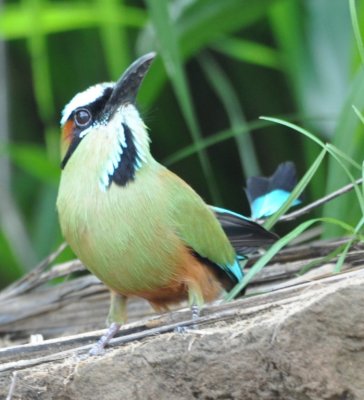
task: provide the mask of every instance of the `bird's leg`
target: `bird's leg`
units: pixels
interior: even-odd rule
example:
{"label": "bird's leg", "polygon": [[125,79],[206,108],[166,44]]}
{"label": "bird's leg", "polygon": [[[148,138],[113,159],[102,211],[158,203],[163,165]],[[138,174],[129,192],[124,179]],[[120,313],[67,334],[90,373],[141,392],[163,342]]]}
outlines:
{"label": "bird's leg", "polygon": [[[191,285],[188,290],[189,302],[192,314],[192,320],[195,320],[199,318],[201,309],[204,303],[204,301],[200,288]],[[192,327],[194,329],[197,327],[196,324],[193,324]]]}
{"label": "bird's leg", "polygon": [[88,353],[92,356],[102,355],[105,351],[105,347],[115,335],[118,331],[120,328],[120,324],[114,323],[112,323],[109,327],[105,335],[102,336],[91,349]]}
{"label": "bird's leg", "polygon": [[111,292],[111,302],[108,316],[107,320],[107,324],[109,327],[107,331],[97,342],[91,349],[89,353],[91,355],[99,355],[103,354],[106,346],[119,330],[121,325],[126,321],[126,297],[113,292]]}
{"label": "bird's leg", "polygon": [[[200,289],[195,286],[190,285],[188,289],[188,293],[189,303],[191,309],[192,315],[192,320],[195,320],[199,318],[201,309],[204,303],[204,300]],[[178,333],[185,333],[189,331],[197,328],[197,326],[194,322],[194,324],[189,327],[189,328],[181,326],[176,328],[175,331]]]}
{"label": "bird's leg", "polygon": [[194,320],[199,318],[201,309],[200,308],[199,306],[194,304],[194,305],[191,306],[192,318]]}

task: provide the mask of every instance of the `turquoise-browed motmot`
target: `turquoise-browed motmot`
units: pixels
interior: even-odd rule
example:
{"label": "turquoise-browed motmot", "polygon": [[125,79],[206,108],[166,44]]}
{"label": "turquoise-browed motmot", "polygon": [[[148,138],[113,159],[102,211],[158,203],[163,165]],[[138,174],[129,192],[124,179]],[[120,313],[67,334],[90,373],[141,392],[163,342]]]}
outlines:
{"label": "turquoise-browed motmot", "polygon": [[128,297],[137,296],[144,298],[157,310],[166,310],[170,304],[188,299],[194,316],[204,303],[216,299],[222,291],[240,281],[243,275],[238,261],[240,253],[250,247],[259,247],[273,242],[277,237],[255,223],[233,212],[208,206],[194,190],[180,178],[157,162],[150,153],[147,129],[136,108],[135,101],[139,87],[156,54],[150,53],[140,58],[132,64],[116,83],[106,83],[98,84],[75,96],[65,107],[62,116],[62,172],[57,202],[60,224],[64,237],[74,252],[89,270],[97,276],[111,291],[111,304],[108,318],[109,330],[92,351],[93,355],[101,352],[105,345],[126,320],[125,304]]}

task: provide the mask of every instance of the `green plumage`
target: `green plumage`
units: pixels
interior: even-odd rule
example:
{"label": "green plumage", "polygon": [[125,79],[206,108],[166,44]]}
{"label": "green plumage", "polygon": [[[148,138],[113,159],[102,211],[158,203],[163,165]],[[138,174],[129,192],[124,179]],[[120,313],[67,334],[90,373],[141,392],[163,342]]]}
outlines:
{"label": "green plumage", "polygon": [[226,265],[234,263],[235,253],[220,225],[211,211],[196,193],[178,177],[156,162],[149,154],[145,154],[147,161],[136,174],[135,180],[122,187],[112,184],[106,192],[100,190],[98,180],[105,160],[112,149],[113,143],[112,138],[108,138],[103,126],[87,135],[72,156],[62,174],[57,204],[63,233],[71,247],[83,263],[110,288],[122,294],[126,294],[164,287],[174,278],[183,247],[187,246],[202,256],[219,265]]}
{"label": "green plumage", "polygon": [[[111,289],[111,304],[108,319],[110,326],[108,332],[90,352],[98,355],[126,319],[126,298],[132,295],[144,297],[157,309],[166,308],[170,304],[188,298],[192,309],[192,316],[196,318],[200,306],[205,302],[215,299],[230,280],[240,280],[242,276],[235,252],[215,214],[186,183],[155,161],[150,153],[147,130],[134,105],[139,86],[156,53],[150,53],[141,57],[132,64],[115,84],[111,83],[98,84],[75,96],[64,108],[62,116],[62,173],[57,203],[61,228],[66,240],[84,265]],[[218,211],[225,224],[224,229],[232,235],[236,248],[241,249],[246,245],[260,243],[260,239],[271,240],[272,236],[252,222],[248,222],[242,217]]]}

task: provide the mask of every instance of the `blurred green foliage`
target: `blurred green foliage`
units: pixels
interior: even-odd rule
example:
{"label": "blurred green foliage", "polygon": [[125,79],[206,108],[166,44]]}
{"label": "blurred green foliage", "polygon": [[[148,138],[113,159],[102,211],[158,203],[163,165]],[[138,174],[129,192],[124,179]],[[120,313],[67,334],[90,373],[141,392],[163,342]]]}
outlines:
{"label": "blurred green foliage", "polygon": [[[142,87],[138,100],[144,119],[151,130],[153,154],[192,185],[207,201],[248,215],[249,211],[243,190],[246,177],[257,174],[271,174],[279,162],[290,159],[296,162],[302,176],[317,159],[322,149],[314,141],[286,127],[258,119],[260,115],[279,116],[308,129],[324,142],[330,142],[362,165],[363,125],[352,108],[353,104],[360,112],[364,107],[364,74],[359,54],[363,54],[361,35],[364,22],[363,1],[346,0],[155,0],[137,1],[115,0],[8,0],[0,8],[0,35],[6,47],[1,56],[0,83],[8,101],[1,106],[5,116],[0,132],[0,218],[0,288],[31,268],[61,242],[55,207],[59,175],[58,126],[61,110],[74,94],[97,82],[116,80],[130,62],[143,53],[156,49],[159,55]],[[306,200],[316,198],[348,182],[347,168],[357,178],[361,173],[349,162],[346,166],[329,155],[317,170],[306,192]],[[353,194],[338,199],[317,212],[317,216],[336,218],[355,226],[361,215],[360,205]],[[327,236],[343,233],[342,225],[327,225]]]}

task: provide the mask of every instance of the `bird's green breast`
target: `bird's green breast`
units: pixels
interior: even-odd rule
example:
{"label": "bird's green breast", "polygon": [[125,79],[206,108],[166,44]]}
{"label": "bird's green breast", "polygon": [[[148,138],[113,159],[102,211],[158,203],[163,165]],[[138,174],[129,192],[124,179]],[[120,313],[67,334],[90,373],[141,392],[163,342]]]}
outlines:
{"label": "bird's green breast", "polygon": [[85,152],[75,152],[62,174],[57,203],[62,232],[70,246],[85,266],[111,288],[125,294],[167,286],[176,273],[181,242],[171,226],[167,209],[165,187],[158,173],[158,169],[162,167],[152,160],[149,164],[137,172],[135,180],[122,187],[112,184],[106,192],[99,189],[97,159],[104,156],[93,153],[92,160],[84,159]]}
{"label": "bird's green breast", "polygon": [[186,247],[223,268],[234,263],[235,253],[220,225],[211,211],[198,195],[182,180],[156,162],[149,154],[147,159],[136,173],[134,179],[122,187],[113,183],[105,190],[100,189],[99,180],[113,145],[112,137],[107,130],[88,134],[70,158],[62,173],[57,201],[57,205],[62,232],[70,246],[86,267],[108,286],[118,292],[127,295],[165,288],[178,282],[183,285],[185,280],[181,273],[181,266],[186,269]]}

